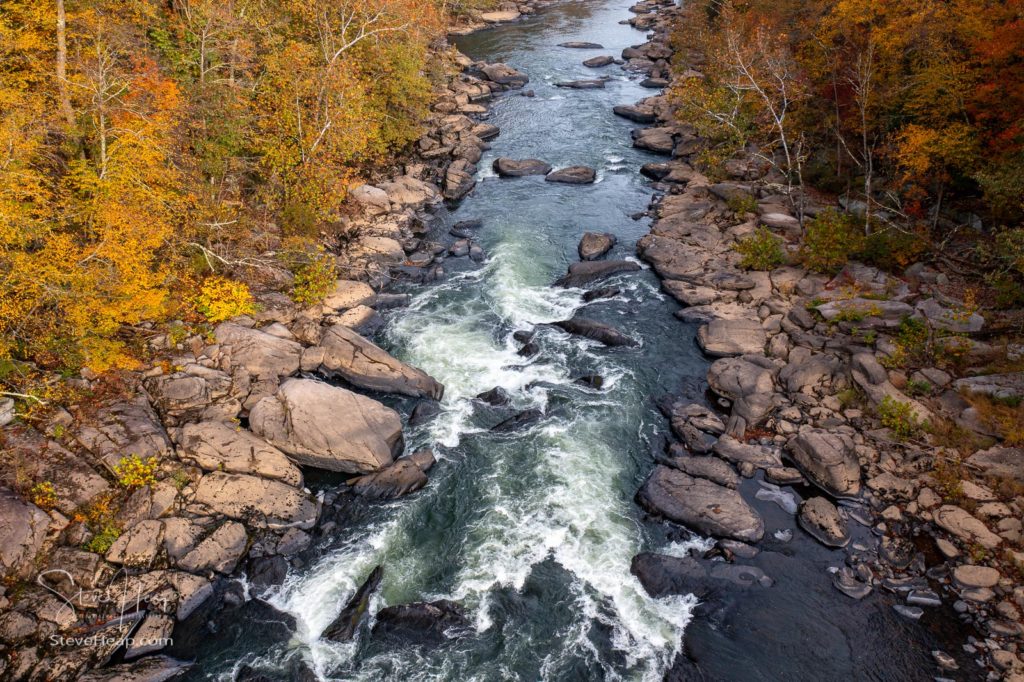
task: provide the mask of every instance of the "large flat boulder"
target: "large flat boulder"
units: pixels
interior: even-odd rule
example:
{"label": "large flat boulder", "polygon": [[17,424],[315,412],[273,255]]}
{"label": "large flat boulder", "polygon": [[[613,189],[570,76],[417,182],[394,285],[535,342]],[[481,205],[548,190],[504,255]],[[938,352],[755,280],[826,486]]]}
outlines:
{"label": "large flat boulder", "polygon": [[638,501],[648,511],[665,517],[701,533],[748,542],[758,542],[764,534],[764,523],[759,514],[747,504],[737,491],[707,480],[692,477],[682,471],[658,465],[638,493]]}
{"label": "large flat boulder", "polygon": [[338,279],[332,290],[323,301],[324,307],[337,311],[349,310],[358,306],[373,306],[376,302],[376,294],[370,286],[364,282]]}
{"label": "large flat boulder", "polygon": [[5,578],[29,578],[35,570],[35,559],[45,540],[51,518],[43,511],[34,505],[22,499],[10,490],[0,488],[0,571]]}
{"label": "large flat boulder", "polygon": [[767,342],[767,335],[758,320],[738,319],[728,319],[718,318],[710,321],[699,329],[697,335],[697,341],[702,350],[709,355],[716,357],[723,357],[747,354],[762,353]]}
{"label": "large flat boulder", "polygon": [[1024,397],[1024,372],[1014,372],[1012,373],[985,375],[960,379],[954,383],[954,388],[974,394],[980,394],[999,399],[1015,399]]}
{"label": "large flat boulder", "polygon": [[986,450],[977,452],[970,456],[965,462],[968,466],[982,472],[986,475],[994,478],[1011,480],[1024,486],[1024,448],[993,447]]}
{"label": "large flat boulder", "polygon": [[637,271],[641,269],[636,262],[625,260],[614,260],[610,261],[589,261],[574,263],[569,266],[568,274],[555,281],[557,285],[568,288],[582,287],[618,273]]}
{"label": "large flat boulder", "polygon": [[262,439],[243,429],[223,422],[202,422],[183,426],[178,432],[179,458],[207,471],[221,471],[259,476],[278,480],[293,486],[301,486],[303,482],[301,471],[289,460],[285,454]]}
{"label": "large flat boulder", "polygon": [[861,488],[860,467],[853,441],[844,434],[822,429],[805,427],[788,442],[789,454],[810,479],[828,493],[838,496],[850,496],[857,495]]}
{"label": "large flat boulder", "polygon": [[406,207],[419,208],[427,204],[433,204],[441,200],[441,195],[437,188],[431,184],[407,175],[401,176],[390,182],[383,183],[379,186],[387,195],[392,204]]}
{"label": "large flat boulder", "polygon": [[937,525],[969,545],[978,544],[987,549],[992,550],[999,546],[1002,542],[1002,538],[994,533],[981,521],[962,508],[952,505],[943,505],[932,514]]}
{"label": "large flat boulder", "polygon": [[214,512],[245,523],[252,526],[277,528],[291,526],[310,528],[315,524],[318,514],[317,503],[298,489],[280,482],[248,475],[215,472],[202,477],[197,486],[193,502]]}
{"label": "large flat boulder", "polygon": [[299,343],[258,330],[227,322],[218,326],[215,331],[216,343],[221,344],[223,353],[229,354],[231,366],[243,366],[252,377],[259,379],[275,379],[293,374],[298,371],[302,347]]}
{"label": "large flat boulder", "polygon": [[400,361],[344,325],[335,325],[325,331],[319,343],[325,351],[321,367],[325,373],[338,376],[356,387],[387,393],[396,393],[413,397],[425,397],[439,400],[443,395],[444,387],[424,372]]}
{"label": "large flat boulder", "polygon": [[349,473],[371,473],[390,464],[403,448],[402,424],[397,412],[370,398],[318,381],[303,379],[290,379],[283,384],[276,395],[263,398],[250,413],[250,426],[252,431],[289,455],[292,460],[302,465]]}
{"label": "large flat boulder", "polygon": [[535,159],[530,159],[518,160],[502,157],[497,159],[493,163],[493,169],[500,177],[520,177],[534,175],[545,175],[551,172],[552,167],[549,163]]}

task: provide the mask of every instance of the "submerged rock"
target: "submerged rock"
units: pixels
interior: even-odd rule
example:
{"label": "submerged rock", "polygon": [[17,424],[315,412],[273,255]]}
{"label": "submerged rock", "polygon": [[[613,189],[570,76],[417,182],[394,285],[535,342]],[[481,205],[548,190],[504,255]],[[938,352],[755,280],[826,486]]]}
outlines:
{"label": "submerged rock", "polygon": [[584,49],[603,49],[603,45],[594,42],[578,41],[569,41],[567,42],[559,43],[558,46],[563,48]]}
{"label": "submerged rock", "polygon": [[764,523],[760,516],[736,491],[706,480],[694,478],[681,471],[658,465],[638,493],[638,501],[646,509],[702,533],[748,542],[758,542],[764,535]]}
{"label": "submerged rock", "polygon": [[336,619],[324,630],[321,637],[329,640],[342,642],[351,640],[354,636],[368,609],[370,599],[380,583],[383,576],[383,566],[377,566],[350,599]]}
{"label": "submerged rock", "polygon": [[545,175],[551,172],[552,166],[546,162],[535,159],[516,160],[508,158],[502,157],[497,159],[493,163],[493,169],[500,177],[520,177],[534,175]]}
{"label": "submerged rock", "polygon": [[596,171],[592,168],[585,166],[572,166],[556,170],[548,174],[544,179],[548,182],[553,182],[567,184],[590,184],[595,182],[596,178]]}
{"label": "submerged rock", "polygon": [[583,61],[583,65],[590,68],[599,68],[610,65],[615,62],[615,58],[611,56],[605,55],[591,58]]}
{"label": "submerged rock", "polygon": [[583,79],[579,80],[559,82],[555,83],[555,86],[560,88],[575,89],[604,89],[606,86],[606,80],[600,79]]}
{"label": "submerged rock", "polygon": [[414,492],[424,487],[429,480],[416,461],[410,458],[404,458],[398,460],[391,465],[380,471],[355,478],[348,481],[354,494],[370,499],[394,499]]}
{"label": "submerged rock", "polygon": [[635,575],[648,594],[656,598],[677,594],[695,594],[700,598],[725,585],[725,589],[760,587],[769,587],[775,582],[759,568],[745,565],[701,562],[692,557],[678,557],[654,553],[645,552],[634,556],[629,571]]}
{"label": "submerged rock", "polygon": [[543,417],[543,411],[537,408],[533,408],[519,413],[503,421],[491,428],[491,432],[500,433],[506,433],[524,428],[539,420]]}
{"label": "submerged rock", "polygon": [[615,347],[639,345],[637,341],[631,337],[606,324],[581,317],[573,317],[572,319],[553,323],[553,325],[569,333],[598,341],[607,346]]}
{"label": "submerged rock", "polygon": [[497,387],[476,395],[475,398],[485,403],[495,406],[503,406],[510,403],[511,397],[505,389],[501,387]]}
{"label": "submerged rock", "polygon": [[458,636],[469,629],[471,624],[458,604],[448,600],[439,600],[434,602],[426,603],[420,602],[386,607],[377,612],[372,634],[390,639],[409,640],[420,643],[439,642]]}
{"label": "submerged rock", "polygon": [[587,291],[583,294],[582,299],[585,302],[591,302],[596,300],[614,298],[622,293],[622,289],[612,286],[607,287],[602,287]]}
{"label": "submerged rock", "polygon": [[640,265],[633,261],[623,260],[615,261],[587,261],[573,264],[569,266],[568,274],[558,279],[555,284],[567,288],[579,288],[618,273],[640,271]]}

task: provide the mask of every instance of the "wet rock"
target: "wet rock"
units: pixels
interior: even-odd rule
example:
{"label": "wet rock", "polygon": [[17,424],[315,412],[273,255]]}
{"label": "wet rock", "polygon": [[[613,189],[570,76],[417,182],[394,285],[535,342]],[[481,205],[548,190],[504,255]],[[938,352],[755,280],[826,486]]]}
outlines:
{"label": "wet rock", "polygon": [[606,324],[577,316],[572,319],[553,323],[553,325],[571,334],[595,340],[609,347],[635,346],[639,345],[637,341],[631,337]]}
{"label": "wet rock", "polygon": [[93,670],[77,677],[78,682],[164,682],[184,675],[194,664],[165,656],[152,656],[133,663],[126,663],[109,667]]}
{"label": "wet rock", "polygon": [[801,527],[813,537],[823,544],[830,547],[844,547],[849,543],[850,537],[846,524],[835,505],[823,497],[814,497],[801,504],[798,520]]}
{"label": "wet rock", "polygon": [[576,41],[570,41],[558,44],[558,47],[578,49],[603,49],[603,45],[594,42]]}
{"label": "wet rock", "polygon": [[701,454],[707,453],[711,451],[717,439],[716,437],[699,429],[687,421],[673,420],[672,425],[672,430],[690,452]]}
{"label": "wet rock", "polygon": [[601,79],[581,79],[571,81],[555,82],[555,87],[571,89],[605,89],[607,80]]}
{"label": "wet rock", "polygon": [[903,605],[901,604],[896,604],[892,607],[898,614],[910,620],[915,621],[920,619],[923,615],[924,611],[920,607]]}
{"label": "wet rock", "polygon": [[544,416],[542,410],[534,408],[524,411],[517,414],[510,418],[503,421],[491,428],[491,432],[500,433],[507,433],[525,428],[539,420]]}
{"label": "wet rock", "polygon": [[602,233],[586,232],[581,239],[578,246],[578,252],[581,259],[587,261],[596,260],[605,254],[616,244],[617,240],[615,236],[609,233]]}
{"label": "wet rock", "polygon": [[691,557],[678,557],[646,552],[634,556],[629,570],[636,576],[647,593],[653,597],[658,598],[670,595],[695,594],[700,598],[723,588],[721,583],[729,583],[723,589],[767,587],[774,583],[762,570],[756,567],[734,564],[713,563],[709,566]]}
{"label": "wet rock", "polygon": [[863,599],[871,593],[872,589],[871,585],[860,580],[849,566],[843,566],[834,573],[832,579],[833,586],[838,590],[849,597],[858,600]]}
{"label": "wet rock", "polygon": [[389,639],[408,640],[416,642],[441,642],[448,638],[456,637],[470,629],[471,623],[457,604],[448,600],[441,600],[424,604],[420,602],[383,608],[376,615],[376,622],[373,629],[373,635]]}
{"label": "wet rock", "polygon": [[376,566],[332,623],[324,631],[320,637],[333,641],[343,642],[350,641],[355,635],[368,610],[373,593],[377,590],[383,576],[383,566]]}
{"label": "wet rock", "polygon": [[[369,473],[388,465],[403,447],[401,419],[395,411],[374,400],[325,383],[303,379],[291,379],[284,384],[275,396],[264,398],[253,409],[250,415],[250,426],[253,431],[287,454],[299,464],[348,473]],[[338,414],[346,415],[346,419],[337,419]]]}
{"label": "wet rock", "polygon": [[615,57],[604,55],[606,56],[597,56],[583,61],[583,65],[590,68],[599,68],[613,64],[615,61]]}
{"label": "wet rock", "polygon": [[593,389],[600,390],[604,387],[604,378],[598,375],[587,375],[574,379],[574,383]]}
{"label": "wet rock", "polygon": [[527,358],[531,358],[540,352],[540,347],[535,341],[529,341],[522,346],[517,352],[517,355]]}
{"label": "wet rock", "polygon": [[968,544],[979,544],[987,549],[994,549],[1002,543],[1002,538],[990,531],[985,524],[960,507],[949,505],[944,505],[933,513],[933,519],[937,525]]}
{"label": "wet rock", "polygon": [[178,454],[182,460],[208,471],[221,471],[254,475],[278,480],[293,486],[301,486],[303,481],[301,471],[290,462],[284,453],[244,429],[221,422],[201,422],[182,426],[175,437],[179,447]]}
{"label": "wet rock", "polygon": [[734,320],[724,319],[716,319],[703,326],[698,330],[697,339],[698,344],[705,353],[714,357],[720,357],[740,355],[751,353],[762,353],[767,340],[764,330],[759,322],[752,320],[738,319]]}
{"label": "wet rock", "polygon": [[476,395],[475,398],[493,406],[503,406],[510,403],[511,397],[506,390],[501,387],[497,387]]}
{"label": "wet rock", "polygon": [[319,345],[325,350],[321,368],[326,374],[338,376],[356,387],[388,393],[396,393],[413,397],[427,397],[438,400],[443,396],[444,387],[424,372],[398,360],[374,344],[345,326],[335,325],[324,333]]}
{"label": "wet rock", "polygon": [[502,157],[497,159],[493,162],[493,169],[500,177],[518,177],[534,175],[545,175],[552,171],[552,166],[544,161],[534,159],[516,160]]}
{"label": "wet rock", "polygon": [[707,407],[694,403],[685,404],[677,403],[672,406],[670,414],[673,430],[680,424],[685,422],[702,431],[710,434],[721,435],[725,429],[725,425],[719,416]]}
{"label": "wet rock", "polygon": [[765,479],[778,485],[802,485],[806,483],[805,479],[799,470],[791,467],[774,467],[765,469]]}
{"label": "wet rock", "polygon": [[485,261],[486,255],[482,248],[477,243],[471,243],[470,247],[469,256],[472,261],[479,263]]}
{"label": "wet rock", "polygon": [[416,426],[428,422],[443,411],[439,402],[435,400],[426,399],[418,402],[411,413],[409,421],[409,426]]}
{"label": "wet rock", "polygon": [[648,511],[660,515],[702,533],[749,542],[759,541],[764,534],[764,525],[760,516],[743,499],[736,491],[706,480],[694,478],[678,470],[658,465],[638,493],[638,502]]}
{"label": "wet rock", "polygon": [[349,481],[354,494],[371,499],[394,499],[414,492],[425,486],[428,480],[424,472],[417,463],[409,458],[403,458],[382,470],[374,473],[358,477]]}
{"label": "wet rock", "polygon": [[592,168],[585,166],[571,166],[561,169],[555,170],[545,176],[545,181],[567,184],[590,184],[595,182],[596,178],[596,171]]}
{"label": "wet rock", "polygon": [[846,435],[819,429],[805,427],[788,442],[788,449],[793,459],[810,479],[830,494],[838,496],[853,496],[858,494],[861,488],[860,475],[860,467],[852,440]]}
{"label": "wet rock", "polygon": [[273,528],[278,527],[296,526],[304,528],[312,527],[318,516],[317,504],[297,489],[277,481],[246,475],[216,472],[203,476],[196,488],[193,502],[225,516],[257,527],[268,526]]}
{"label": "wet rock", "polygon": [[[643,106],[633,105],[618,105],[612,108],[614,114],[637,123],[646,124],[654,123],[656,120],[656,115],[652,108]],[[662,176],[654,179],[661,179],[669,174],[670,171],[666,171]]]}
{"label": "wet rock", "polygon": [[35,572],[35,559],[44,543],[50,522],[50,516],[34,505],[23,500],[10,490],[0,488],[0,568],[4,577],[16,578],[27,578]]}
{"label": "wet rock", "polygon": [[641,267],[636,262],[623,260],[615,261],[586,261],[570,265],[568,274],[555,281],[558,286],[569,288],[581,288],[594,282],[619,273],[639,271]]}
{"label": "wet rock", "polygon": [[640,81],[639,85],[642,87],[652,89],[662,89],[667,87],[670,83],[669,79],[650,77]]}
{"label": "wet rock", "polygon": [[611,286],[607,287],[602,287],[587,291],[583,294],[582,299],[585,302],[591,302],[596,300],[613,298],[620,295],[623,291],[618,287]]}
{"label": "wet rock", "polygon": [[259,589],[264,589],[282,584],[287,576],[288,570],[288,560],[280,555],[272,557],[260,557],[251,561],[247,574],[251,585]]}

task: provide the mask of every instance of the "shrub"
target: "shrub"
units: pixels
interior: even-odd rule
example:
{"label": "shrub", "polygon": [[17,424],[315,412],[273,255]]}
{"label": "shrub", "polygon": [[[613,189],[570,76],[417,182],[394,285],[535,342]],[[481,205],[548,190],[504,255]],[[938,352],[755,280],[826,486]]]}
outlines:
{"label": "shrub", "polygon": [[291,298],[298,303],[309,306],[319,303],[329,293],[337,278],[336,262],[333,256],[325,251],[322,247],[318,247],[315,252],[307,256],[302,263],[295,268],[295,278]]}
{"label": "shrub", "polygon": [[732,212],[738,216],[743,214],[756,212],[758,206],[757,201],[753,196],[745,193],[736,193],[729,197],[727,201],[727,206]]}
{"label": "shrub", "polygon": [[864,237],[852,216],[829,210],[820,214],[808,224],[801,244],[800,257],[803,264],[811,270],[831,274],[838,272],[847,262],[850,257],[861,250],[864,242]]}
{"label": "shrub", "polygon": [[250,291],[246,284],[220,276],[212,276],[205,279],[195,302],[195,307],[209,322],[216,323],[233,317],[253,313],[255,309]]}
{"label": "shrub", "polygon": [[878,405],[878,415],[883,426],[889,429],[898,440],[905,440],[917,434],[920,429],[920,425],[910,403],[897,400],[887,395]]}
{"label": "shrub", "polygon": [[925,380],[917,379],[911,379],[907,385],[907,392],[913,396],[923,396],[931,394],[933,390],[933,387],[931,383]]}
{"label": "shrub", "polygon": [[113,524],[104,526],[95,532],[94,536],[85,544],[84,548],[88,551],[100,554],[106,554],[114,542],[120,535],[122,531]]}
{"label": "shrub", "polygon": [[892,228],[884,228],[874,232],[863,239],[860,256],[864,261],[884,270],[892,271],[901,270],[920,259],[928,249],[928,242],[924,237],[918,234]]}
{"label": "shrub", "polygon": [[58,502],[56,491],[53,484],[48,481],[43,481],[35,484],[29,491],[29,497],[32,503],[41,509],[46,510],[54,508]]}
{"label": "shrub", "polygon": [[739,265],[746,269],[761,270],[766,271],[782,265],[785,261],[785,256],[781,246],[781,240],[765,227],[760,227],[752,234],[737,242],[734,248],[742,257]]}
{"label": "shrub", "polygon": [[156,482],[155,474],[158,464],[156,457],[150,457],[144,460],[133,453],[121,459],[114,467],[114,472],[120,485],[130,490],[148,486]]}

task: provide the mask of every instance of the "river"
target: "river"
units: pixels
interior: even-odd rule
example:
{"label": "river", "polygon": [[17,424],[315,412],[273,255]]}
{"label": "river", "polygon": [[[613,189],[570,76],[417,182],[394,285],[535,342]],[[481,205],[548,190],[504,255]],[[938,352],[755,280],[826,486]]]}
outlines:
{"label": "river", "polygon": [[[653,464],[666,425],[653,400],[661,394],[699,391],[708,363],[693,343],[696,328],[671,316],[677,305],[661,294],[655,276],[646,269],[606,281],[623,289],[614,299],[583,304],[580,291],[550,286],[573,261],[583,231],[610,232],[619,238],[610,258],[634,258],[634,246],[650,223],[630,217],[646,208],[652,193],[637,169],[655,158],[630,146],[631,123],[611,115],[611,107],[651,95],[617,66],[587,70],[581,60],[644,41],[642,33],[618,22],[628,16],[628,0],[557,3],[530,18],[457,39],[460,49],[475,59],[505,62],[529,75],[533,98],[514,91],[493,101],[488,120],[502,130],[482,160],[477,188],[455,211],[438,216],[437,236],[458,220],[481,219],[478,240],[488,255],[484,264],[448,258],[443,282],[413,289],[411,306],[391,312],[380,342],[399,358],[423,369],[445,385],[444,412],[424,426],[406,429],[409,450],[432,446],[439,461],[425,490],[387,504],[346,503],[337,528],[324,536],[282,586],[264,596],[269,604],[295,618],[295,633],[281,628],[253,603],[212,620],[215,632],[205,632],[192,643],[199,659],[192,678],[232,680],[244,664],[270,679],[294,679],[299,660],[321,680],[661,680],[682,648],[682,634],[694,615],[696,597],[650,598],[629,571],[631,558],[642,550],[679,554],[710,543],[683,530],[647,520],[632,498]],[[857,605],[831,588],[824,568],[841,564],[842,556],[799,536],[790,545],[778,541],[763,561],[781,591],[775,598],[733,596],[728,614],[706,622],[697,636],[715,656],[707,679],[930,679],[927,630],[898,618],[883,597]],[[465,607],[473,631],[441,646],[416,647],[376,641],[366,629],[351,643],[335,644],[319,636],[377,564],[385,573],[369,612],[391,604],[450,598]],[[489,170],[497,156],[544,159],[556,167],[585,164],[598,170],[598,182],[586,187],[547,183],[540,177],[500,179]],[[609,349],[547,326],[583,310],[640,340],[637,348]],[[497,435],[488,430],[513,412],[540,407],[545,416],[525,430]],[[555,81],[610,75],[606,89],[576,91],[556,88]],[[513,332],[536,329],[540,352],[532,359],[520,358]],[[472,397],[498,385],[512,394],[512,408],[491,408]],[[795,526],[792,516],[758,501],[770,533]],[[600,42],[602,50],[561,49],[556,44],[572,40]],[[574,380],[597,373],[606,381],[599,391]],[[391,402],[408,414],[411,402]]]}

